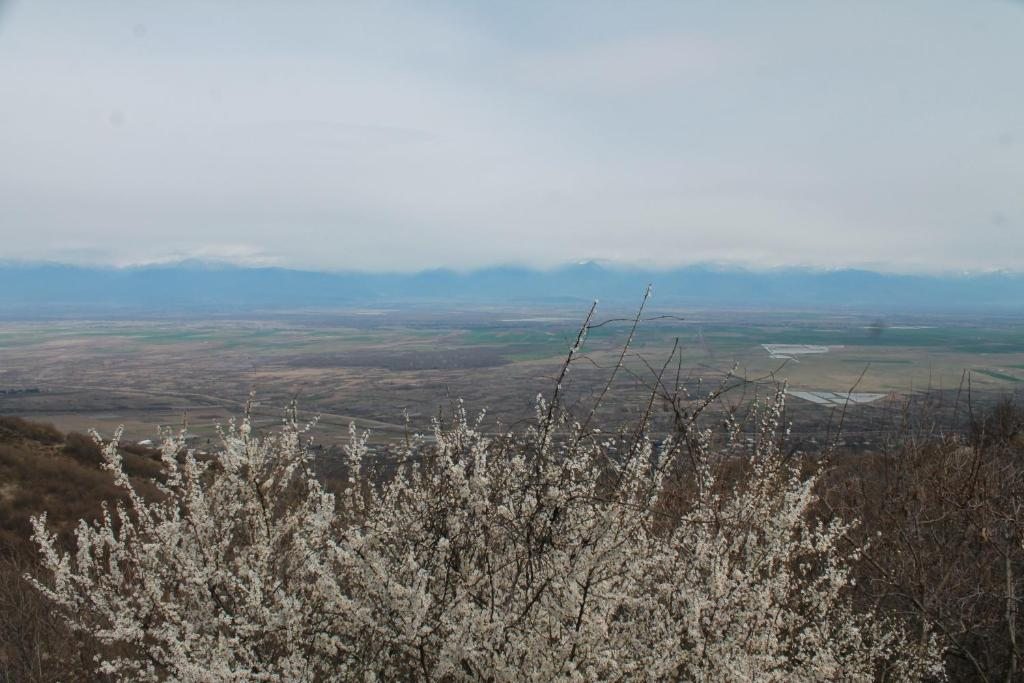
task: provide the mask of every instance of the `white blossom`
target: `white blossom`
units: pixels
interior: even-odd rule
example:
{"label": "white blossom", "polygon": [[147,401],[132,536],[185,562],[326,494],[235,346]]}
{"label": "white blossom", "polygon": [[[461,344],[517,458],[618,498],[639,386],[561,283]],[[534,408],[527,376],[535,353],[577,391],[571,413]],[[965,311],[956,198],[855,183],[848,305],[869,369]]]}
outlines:
{"label": "white blossom", "polygon": [[[779,445],[783,391],[756,415],[757,434],[747,452],[733,440],[716,449],[713,434],[697,425],[655,447],[644,435],[616,450],[611,438],[598,443],[592,429],[563,421],[538,400],[538,425],[517,435],[490,436],[458,406],[452,426],[435,425],[433,437],[395,446],[403,455],[395,472],[382,480],[370,474],[373,457],[366,435],[352,428],[346,451],[348,485],[335,499],[313,476],[306,431],[290,418],[279,432],[258,436],[247,418],[225,430],[220,448],[207,460],[198,459],[178,437],[166,436],[162,448],[163,475],[158,497],[144,500],[123,470],[116,438],[103,448],[107,467],[128,496],[96,522],[77,527],[75,553],[62,553],[41,515],[33,524],[45,572],[32,580],[76,628],[92,633],[104,646],[96,670],[124,680],[183,681],[459,680],[523,681],[662,680],[732,681],[907,680],[940,675],[940,656],[933,637],[905,634],[900,624],[852,607],[847,594],[855,551],[843,547],[851,521],[819,520],[814,514],[816,476],[803,477],[782,460]],[[746,473],[732,486],[725,486],[720,465],[744,459]]]}

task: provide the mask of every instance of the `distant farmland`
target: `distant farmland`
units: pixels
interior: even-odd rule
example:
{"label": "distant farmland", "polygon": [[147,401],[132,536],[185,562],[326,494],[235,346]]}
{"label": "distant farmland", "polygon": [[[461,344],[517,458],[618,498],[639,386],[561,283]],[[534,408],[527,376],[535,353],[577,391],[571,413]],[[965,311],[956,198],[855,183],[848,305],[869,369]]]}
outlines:
{"label": "distant farmland", "polygon": [[[555,312],[523,309],[446,312],[415,310],[340,311],[329,315],[300,313],[253,319],[26,322],[0,323],[0,413],[50,420],[67,430],[95,426],[107,431],[124,422],[131,438],[151,437],[157,424],[178,424],[187,413],[191,430],[209,437],[215,423],[237,412],[253,390],[266,420],[276,421],[282,407],[294,398],[307,413],[321,415],[321,435],[329,440],[341,435],[353,419],[383,434],[404,432],[406,415],[413,429],[425,429],[433,416],[461,397],[471,411],[486,408],[505,425],[532,416],[535,395],[550,389],[553,377],[574,337],[583,311],[569,308]],[[650,312],[654,319],[641,324],[606,412],[612,420],[628,421],[637,397],[646,395],[652,369],[665,361],[678,341],[673,371],[689,382],[717,382],[735,363],[737,376],[768,382],[783,379],[808,410],[827,410],[856,387],[854,404],[930,390],[970,389],[974,396],[1019,390],[1024,376],[1024,325],[1015,319],[927,317],[880,321],[872,316],[667,310]],[[574,399],[584,406],[616,359],[629,327],[629,311],[609,311],[596,321],[613,320],[590,331],[584,356],[572,371]]]}

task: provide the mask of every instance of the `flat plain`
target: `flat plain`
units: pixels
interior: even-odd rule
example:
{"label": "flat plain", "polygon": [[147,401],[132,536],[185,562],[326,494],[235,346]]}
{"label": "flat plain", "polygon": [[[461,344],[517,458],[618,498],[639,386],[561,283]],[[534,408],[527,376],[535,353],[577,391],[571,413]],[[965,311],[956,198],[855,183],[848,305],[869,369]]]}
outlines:
{"label": "flat plain", "polygon": [[[430,419],[462,399],[468,411],[489,410],[489,425],[510,425],[532,416],[537,394],[547,395],[587,310],[583,307],[445,312],[419,309],[339,311],[241,318],[0,321],[0,412],[51,422],[63,430],[99,429],[104,434],[123,424],[128,440],[153,439],[158,425],[176,427],[184,423],[201,439],[212,438],[216,425],[239,413],[250,394],[256,397],[255,416],[270,424],[293,399],[303,415],[319,417],[318,438],[329,443],[342,439],[352,421],[381,438],[429,428]],[[783,379],[794,393],[793,410],[819,423],[834,405],[817,405],[798,396],[814,392],[873,394],[886,398],[854,408],[864,412],[926,391],[991,396],[1024,390],[1024,327],[1020,318],[924,316],[886,317],[836,313],[648,310],[637,329],[602,415],[613,424],[625,424],[642,409],[655,377],[671,357],[665,376],[681,379],[693,393],[718,383],[730,370],[756,387]],[[578,411],[586,411],[615,366],[633,323],[629,311],[611,311],[595,315],[582,357],[573,364],[565,394]]]}

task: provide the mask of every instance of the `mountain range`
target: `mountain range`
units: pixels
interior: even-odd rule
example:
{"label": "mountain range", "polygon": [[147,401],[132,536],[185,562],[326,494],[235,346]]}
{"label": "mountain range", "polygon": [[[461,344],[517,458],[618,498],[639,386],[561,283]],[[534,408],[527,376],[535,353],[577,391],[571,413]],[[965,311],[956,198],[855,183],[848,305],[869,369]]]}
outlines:
{"label": "mountain range", "polygon": [[0,263],[0,316],[11,317],[146,314],[154,315],[199,312],[231,313],[414,306],[538,306],[563,307],[598,300],[616,305],[637,304],[647,283],[654,284],[654,304],[667,307],[827,310],[1024,313],[1024,275],[1008,273],[964,275],[889,274],[866,270],[816,270],[796,267],[758,271],[701,264],[665,270],[617,267],[588,262],[544,270],[506,266],[463,271],[441,269],[410,273],[325,272],[272,267],[249,267],[203,262],[182,262],[173,264],[120,268],[56,264]]}

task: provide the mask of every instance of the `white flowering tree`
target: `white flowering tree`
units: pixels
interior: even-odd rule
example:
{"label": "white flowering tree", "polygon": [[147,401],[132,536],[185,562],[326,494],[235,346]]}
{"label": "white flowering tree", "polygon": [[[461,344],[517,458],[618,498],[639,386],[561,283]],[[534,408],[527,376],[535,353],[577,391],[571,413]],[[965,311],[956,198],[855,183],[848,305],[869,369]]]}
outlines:
{"label": "white flowering tree", "polygon": [[[851,522],[815,517],[815,476],[802,476],[782,459],[779,447],[783,390],[758,407],[754,440],[721,441],[698,423],[704,402],[687,408],[681,395],[674,395],[675,434],[654,445],[643,429],[606,438],[586,420],[573,423],[554,403],[538,402],[536,425],[519,433],[489,435],[459,407],[450,426],[436,424],[432,436],[394,446],[403,457],[389,475],[376,474],[366,436],[352,430],[347,452],[348,487],[334,497],[314,477],[306,430],[291,416],[277,432],[257,436],[248,417],[224,431],[221,448],[202,461],[171,435],[162,443],[164,474],[156,499],[142,499],[123,470],[116,438],[103,447],[107,466],[128,498],[94,524],[79,524],[74,552],[62,552],[42,516],[34,521],[44,571],[31,579],[76,628],[92,633],[102,648],[96,671],[121,679],[166,681],[477,680],[497,681],[606,680],[910,680],[941,676],[939,649],[928,634],[907,635],[899,624],[850,606],[848,565],[857,555],[842,541]],[[743,473],[723,480],[724,467]]]}
{"label": "white flowering tree", "polygon": [[[648,440],[596,440],[571,428],[553,439],[542,426],[518,436],[488,437],[460,412],[449,428],[436,428],[431,443],[406,445],[407,460],[383,483],[365,476],[369,451],[364,437],[354,434],[349,449],[349,488],[335,500],[314,478],[304,432],[293,419],[269,437],[255,436],[247,418],[227,431],[213,459],[200,462],[178,439],[167,437],[162,450],[166,475],[159,499],[143,501],[122,469],[116,439],[105,446],[106,463],[129,498],[95,524],[80,523],[75,553],[61,553],[42,516],[34,524],[46,574],[33,580],[75,627],[92,633],[105,647],[97,671],[132,680],[537,680],[869,680],[882,676],[902,681],[937,673],[938,654],[932,640],[908,640],[898,625],[852,609],[845,597],[850,556],[840,550],[846,523],[811,521],[815,477],[803,478],[781,462],[773,432],[783,402],[781,393],[763,409],[760,436],[747,454],[748,474],[730,491],[718,485],[709,432],[693,429],[685,439],[663,441],[656,451]],[[693,480],[682,505],[664,505],[669,486],[678,488],[684,450]]]}

